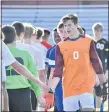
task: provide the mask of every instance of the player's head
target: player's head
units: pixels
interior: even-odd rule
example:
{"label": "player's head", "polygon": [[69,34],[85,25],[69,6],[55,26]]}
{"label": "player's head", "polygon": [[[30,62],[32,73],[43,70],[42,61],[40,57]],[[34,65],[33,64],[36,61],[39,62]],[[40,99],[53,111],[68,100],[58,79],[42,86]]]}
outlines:
{"label": "player's head", "polygon": [[36,39],[39,40],[43,39],[42,38],[43,35],[44,37],[44,30],[41,28],[37,27]]}
{"label": "player's head", "polygon": [[4,42],[6,44],[10,44],[14,42],[15,42],[16,38],[16,32],[14,27],[10,25],[5,25],[7,26],[3,26],[2,30],[5,37]]}
{"label": "player's head", "polygon": [[32,35],[35,34],[35,29],[32,24],[28,23],[23,23],[25,29],[24,38],[25,39],[31,39]]}
{"label": "player's head", "polygon": [[102,38],[103,26],[103,24],[99,22],[97,23],[95,23],[92,27],[92,29],[94,37],[98,38]]}
{"label": "player's head", "polygon": [[59,22],[57,26],[57,31],[62,40],[63,40],[68,37],[68,35],[65,29],[64,28],[64,24],[61,22]]}
{"label": "player's head", "polygon": [[57,28],[54,28],[52,32],[53,39],[55,43],[56,44],[60,42],[61,40],[61,39],[57,31]]}
{"label": "player's head", "polygon": [[44,36],[42,36],[42,40],[44,40],[44,41],[48,42],[50,35],[50,31],[48,29],[44,29]]}
{"label": "player's head", "polygon": [[22,41],[24,36],[24,31],[25,31],[23,23],[19,22],[14,22],[13,21],[12,26],[14,26],[16,31],[17,37],[17,39]]}
{"label": "player's head", "polygon": [[66,16],[62,17],[61,21],[63,22],[65,30],[66,30],[69,36],[71,35],[76,31],[77,33],[78,21],[78,16],[75,14],[67,14],[69,15],[64,15]]}
{"label": "player's head", "polygon": [[44,32],[42,28],[38,27],[33,27],[35,28],[35,32],[32,36],[32,41],[39,40],[43,39],[42,38],[43,35],[44,37]]}

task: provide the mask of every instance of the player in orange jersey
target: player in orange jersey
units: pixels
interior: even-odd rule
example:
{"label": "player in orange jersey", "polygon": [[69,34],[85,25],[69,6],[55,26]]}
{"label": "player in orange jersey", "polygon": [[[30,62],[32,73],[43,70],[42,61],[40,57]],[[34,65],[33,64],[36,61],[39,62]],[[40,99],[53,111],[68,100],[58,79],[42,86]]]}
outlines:
{"label": "player in orange jersey", "polygon": [[93,40],[85,35],[80,35],[77,28],[78,28],[78,19],[77,15],[73,14],[69,14],[65,16],[60,20],[63,22],[65,30],[66,30],[69,36],[69,37],[65,39],[66,40],[59,43],[58,44],[56,48],[56,66],[54,74],[54,77],[49,85],[54,90],[59,81],[62,76],[63,95],[63,99],[64,111],[76,111],[79,109],[81,109],[83,111],[93,111],[94,109],[94,101],[93,90],[95,83],[95,74],[97,74],[99,78],[100,82],[100,85],[103,85],[104,88],[105,79],[104,78],[103,69],[99,58],[96,52]]}

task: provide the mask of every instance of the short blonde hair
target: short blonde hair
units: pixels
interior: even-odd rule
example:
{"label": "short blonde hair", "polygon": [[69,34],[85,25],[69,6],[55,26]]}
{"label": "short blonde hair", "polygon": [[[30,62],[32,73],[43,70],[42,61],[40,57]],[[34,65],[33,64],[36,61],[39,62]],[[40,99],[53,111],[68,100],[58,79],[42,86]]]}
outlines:
{"label": "short blonde hair", "polygon": [[23,23],[25,30],[24,38],[31,38],[31,37],[36,31],[34,30],[36,30],[32,24],[30,23]]}
{"label": "short blonde hair", "polygon": [[95,30],[101,29],[103,32],[103,24],[100,22],[95,23],[92,27],[93,32]]}

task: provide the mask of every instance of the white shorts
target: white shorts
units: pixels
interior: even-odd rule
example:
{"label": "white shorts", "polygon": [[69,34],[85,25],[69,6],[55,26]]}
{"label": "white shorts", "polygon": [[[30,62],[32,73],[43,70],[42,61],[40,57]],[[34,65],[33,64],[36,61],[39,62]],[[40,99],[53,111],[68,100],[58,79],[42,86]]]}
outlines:
{"label": "white shorts", "polygon": [[76,111],[80,109],[81,108],[82,109],[86,108],[90,108],[94,109],[94,97],[92,93],[84,93],[82,94],[81,94],[73,96],[67,97],[68,98],[63,98],[63,103],[64,111]]}

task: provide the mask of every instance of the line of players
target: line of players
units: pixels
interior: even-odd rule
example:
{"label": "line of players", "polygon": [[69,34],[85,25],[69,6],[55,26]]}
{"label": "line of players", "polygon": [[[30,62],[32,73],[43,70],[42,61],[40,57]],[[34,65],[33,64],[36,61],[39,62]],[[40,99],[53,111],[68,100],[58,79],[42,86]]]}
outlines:
{"label": "line of players", "polygon": [[[106,102],[106,94],[107,90],[105,84],[106,81],[104,77],[104,73],[106,73],[108,69],[107,67],[108,59],[107,57],[108,53],[108,43],[103,37],[102,39],[103,26],[100,22],[93,25],[92,30],[93,28],[93,32],[95,39],[86,34],[85,30],[81,28],[78,24],[78,19],[77,15],[73,14],[69,14],[62,17],[56,28],[53,30],[52,34],[55,44],[53,47],[47,43],[48,39],[49,39],[50,33],[47,29],[43,29],[34,26],[29,23],[14,22],[12,25],[3,26],[2,29],[5,37],[4,42],[8,47],[12,54],[18,62],[25,66],[35,77],[36,77],[45,84],[36,83],[39,85],[37,85],[31,81],[26,79],[24,73],[20,70],[19,66],[14,66],[13,63],[14,61],[9,60],[11,64],[6,64],[6,75],[7,77],[3,79],[3,85],[5,81],[5,84],[9,99],[9,110],[8,107],[8,101],[4,100],[4,104],[5,110],[16,111],[29,111],[36,110],[41,110],[42,107],[48,109],[53,106],[54,100],[55,95],[55,109],[53,110],[60,111],[76,111],[80,110],[87,111],[94,111],[94,98],[93,91],[94,85],[95,87],[95,93],[98,99],[101,99],[101,95]],[[95,75],[99,80],[95,86]],[[102,62],[102,66],[98,56],[98,54]],[[100,104],[98,107],[97,108],[100,108]],[[43,90],[42,92],[41,87]],[[96,45],[96,50],[95,48]],[[97,54],[96,52],[97,49]],[[103,69],[102,67],[103,64]]]}

